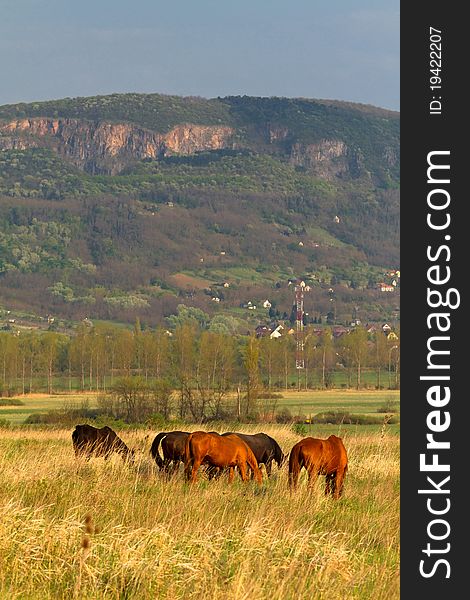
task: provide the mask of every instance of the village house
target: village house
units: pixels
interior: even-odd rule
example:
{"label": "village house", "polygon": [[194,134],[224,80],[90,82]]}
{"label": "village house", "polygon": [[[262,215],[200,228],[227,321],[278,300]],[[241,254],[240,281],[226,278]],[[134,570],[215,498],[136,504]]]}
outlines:
{"label": "village house", "polygon": [[336,339],[343,336],[343,335],[348,334],[350,330],[345,327],[341,326],[335,326],[332,331],[334,339],[335,338]]}
{"label": "village house", "polygon": [[271,331],[269,327],[265,325],[258,325],[255,329],[255,334],[257,338],[264,337],[268,336],[269,335]]}
{"label": "village house", "polygon": [[395,291],[395,287],[392,285],[388,284],[384,282],[380,282],[382,283],[378,283],[377,286],[380,290],[382,292],[393,292]]}
{"label": "village house", "polygon": [[271,339],[276,339],[282,336],[281,330],[285,329],[284,328],[283,325],[278,325],[276,328],[271,331],[270,336]]}

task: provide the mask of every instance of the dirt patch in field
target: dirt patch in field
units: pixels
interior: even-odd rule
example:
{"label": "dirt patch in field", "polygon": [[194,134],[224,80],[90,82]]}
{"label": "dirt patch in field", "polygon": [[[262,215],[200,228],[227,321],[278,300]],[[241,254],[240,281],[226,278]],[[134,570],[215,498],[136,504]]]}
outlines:
{"label": "dirt patch in field", "polygon": [[100,392],[92,391],[81,392],[79,391],[65,392],[61,391],[60,393],[54,394],[50,394],[43,392],[31,393],[23,394],[16,394],[14,398],[25,399],[36,399],[55,398],[75,396],[85,397],[90,396],[95,396]]}
{"label": "dirt patch in field", "polygon": [[171,281],[178,287],[184,289],[190,288],[193,289],[203,289],[211,286],[211,282],[210,281],[200,278],[181,273],[178,273],[170,276]]}

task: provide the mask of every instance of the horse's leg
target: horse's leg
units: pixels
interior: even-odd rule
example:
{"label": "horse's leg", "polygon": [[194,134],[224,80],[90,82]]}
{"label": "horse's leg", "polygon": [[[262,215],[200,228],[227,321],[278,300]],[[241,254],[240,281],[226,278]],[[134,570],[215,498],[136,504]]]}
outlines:
{"label": "horse's leg", "polygon": [[234,479],[235,469],[234,467],[229,467],[229,474],[228,479],[229,483],[232,483]]}
{"label": "horse's leg", "polygon": [[242,461],[238,466],[238,470],[239,470],[242,481],[248,481],[249,478],[254,479],[255,475],[255,473],[252,468],[251,471],[251,477],[249,477],[246,463]]}
{"label": "horse's leg", "polygon": [[266,461],[265,465],[266,472],[268,479],[271,475],[272,467],[272,460],[273,460],[272,458]]}
{"label": "horse's leg", "polygon": [[335,490],[335,484],[336,472],[332,473],[326,474],[325,479],[325,495],[333,494]]}
{"label": "horse's leg", "polygon": [[252,471],[251,476],[249,474],[246,463],[242,461],[241,462],[237,464],[238,470],[239,474],[240,472],[240,477],[242,481],[247,481],[251,477],[255,477],[254,476],[253,468]]}
{"label": "horse's leg", "polygon": [[207,475],[209,480],[216,479],[220,478],[220,472],[221,472],[219,468],[212,465],[208,465],[207,468]]}
{"label": "horse's leg", "polygon": [[199,459],[195,459],[193,463],[191,475],[191,481],[192,483],[196,481],[197,477],[197,472],[200,466],[202,461]]}
{"label": "horse's leg", "polygon": [[171,462],[168,458],[164,458],[162,464],[161,470],[162,470],[164,475],[167,476],[168,474],[170,463]]}
{"label": "horse's leg", "polygon": [[290,488],[295,490],[297,488],[299,476],[301,468],[301,467],[297,461],[290,465],[289,466],[289,473],[288,478],[289,486]]}
{"label": "horse's leg", "polygon": [[319,469],[314,465],[316,464],[310,464],[307,469],[308,473],[308,486],[310,489],[314,487],[313,486],[318,477],[319,473]]}
{"label": "horse's leg", "polygon": [[[168,477],[170,478],[174,476],[179,467],[179,461],[177,460],[173,460],[168,466]],[[170,465],[171,464],[171,467],[170,466]]]}
{"label": "horse's leg", "polygon": [[184,463],[184,476],[187,481],[189,481],[191,476],[191,472],[193,463],[190,459],[187,463]]}
{"label": "horse's leg", "polygon": [[338,499],[342,494],[343,493],[343,489],[345,474],[345,469],[341,469],[337,471],[335,485],[333,493],[334,498]]}

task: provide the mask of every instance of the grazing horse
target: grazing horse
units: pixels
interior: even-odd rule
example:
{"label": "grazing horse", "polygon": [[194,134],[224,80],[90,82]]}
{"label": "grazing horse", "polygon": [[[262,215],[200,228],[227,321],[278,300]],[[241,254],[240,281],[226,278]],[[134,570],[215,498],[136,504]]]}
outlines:
{"label": "grazing horse", "polygon": [[198,469],[202,463],[206,463],[213,467],[221,469],[229,468],[229,482],[233,481],[235,467],[238,467],[242,481],[248,481],[247,465],[251,468],[258,484],[262,483],[262,476],[255,457],[252,451],[246,443],[236,435],[230,434],[223,436],[216,433],[197,431],[187,437],[185,445],[185,477],[192,482],[196,481]]}
{"label": "grazing horse", "polygon": [[347,453],[341,438],[331,434],[327,440],[308,437],[303,439],[294,445],[290,453],[289,460],[289,486],[295,489],[297,485],[300,472],[303,466],[307,469],[309,480],[311,486],[319,474],[325,475],[326,480],[325,495],[332,494],[334,498],[338,498],[342,495],[344,480],[347,470],[348,461],[347,457]]}
{"label": "grazing horse", "polygon": [[[157,435],[154,440],[151,447],[150,452],[160,470],[162,470],[171,475],[178,469],[180,462],[184,462],[184,452],[186,439],[190,432],[176,431],[171,432],[162,432]],[[163,460],[159,452],[159,447],[160,443],[163,454]]]}
{"label": "grazing horse", "polygon": [[271,475],[272,463],[274,459],[280,469],[286,457],[283,453],[278,443],[271,437],[264,433],[259,433],[252,435],[235,432],[228,432],[221,435],[225,436],[235,434],[245,442],[249,446],[256,458],[258,465],[264,464],[266,469],[266,473],[268,477]]}
{"label": "grazing horse", "polygon": [[103,456],[106,460],[114,452],[120,453],[123,459],[133,461],[134,455],[134,450],[130,450],[127,446],[112,429],[107,426],[100,428],[96,428],[88,424],[76,425],[72,435],[72,441],[76,457],[84,457],[88,460],[93,456],[98,457]]}

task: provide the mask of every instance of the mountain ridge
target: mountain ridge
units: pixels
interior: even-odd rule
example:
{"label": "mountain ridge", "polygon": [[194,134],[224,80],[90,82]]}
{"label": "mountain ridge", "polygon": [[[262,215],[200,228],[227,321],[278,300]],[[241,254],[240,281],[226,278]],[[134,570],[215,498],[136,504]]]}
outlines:
{"label": "mountain ridge", "polygon": [[[51,310],[74,318],[84,313],[101,318],[160,320],[173,311],[181,298],[209,312],[224,311],[237,313],[247,297],[270,296],[282,312],[289,312],[288,278],[295,275],[311,280],[318,314],[327,313],[332,303],[327,291],[333,285],[339,284],[338,313],[344,321],[352,304],[361,306],[366,316],[387,318],[395,311],[397,294],[381,295],[375,288],[399,262],[399,114],[385,109],[330,100],[249,97],[245,96],[208,99],[145,94],[114,95],[0,106],[0,220],[4,232],[0,237],[0,301],[12,303],[20,290],[23,304],[39,311]],[[46,290],[42,298],[32,297],[26,289],[40,284]],[[232,286],[222,294],[213,286],[226,278]],[[126,294],[135,300],[132,306],[123,299]],[[60,249],[60,235],[68,242]]]}
{"label": "mountain ridge", "polygon": [[[341,151],[332,154],[333,159],[346,156],[356,164],[377,175],[375,165],[380,157],[390,172],[395,171],[398,163],[397,134],[397,115],[380,109],[335,102],[282,98],[259,98],[247,96],[210,99],[176,97],[172,96],[123,94],[25,104],[0,106],[0,148],[7,149],[40,146],[35,137],[57,138],[69,128],[69,132],[58,145],[61,154],[72,156],[63,149],[76,147],[79,154],[86,147],[90,149],[90,158],[81,161],[72,155],[76,165],[90,172],[116,174],[132,160],[171,154],[184,154],[224,148],[251,149],[262,147],[264,152],[273,153],[310,169],[315,161],[310,154],[318,153],[318,146],[327,143],[332,147],[342,145]],[[123,146],[145,146],[147,151],[136,148],[136,152],[118,165],[106,168],[106,159],[113,159],[112,148],[116,146],[117,137]],[[91,158],[94,153],[98,159],[94,164]],[[133,131],[131,124],[143,128]],[[104,130],[109,122],[107,139]],[[362,128],[369,134],[359,135]],[[209,139],[200,141],[201,136]],[[93,149],[96,133],[97,141]]]}

